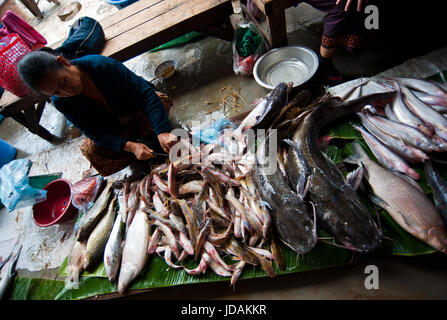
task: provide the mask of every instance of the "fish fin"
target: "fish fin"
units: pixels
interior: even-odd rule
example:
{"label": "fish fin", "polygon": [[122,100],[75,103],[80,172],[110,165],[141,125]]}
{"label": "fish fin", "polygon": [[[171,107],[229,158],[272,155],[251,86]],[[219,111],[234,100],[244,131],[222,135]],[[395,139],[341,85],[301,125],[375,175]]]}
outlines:
{"label": "fish fin", "polygon": [[346,177],[346,182],[355,190],[357,190],[363,178],[364,172],[364,167],[362,163],[361,163],[359,167],[355,170],[349,173]]}
{"label": "fish fin", "polygon": [[354,154],[344,159],[343,161],[348,163],[355,164],[359,164],[363,161],[361,160],[364,159],[368,157],[366,153],[358,142],[354,142],[353,144]]}
{"label": "fish fin", "polygon": [[368,196],[371,201],[378,206],[385,209],[385,211],[388,206],[389,208],[389,204],[386,201],[375,194]]}
{"label": "fish fin", "polygon": [[293,148],[298,151],[299,148],[298,147],[295,141],[293,141],[289,139],[284,139],[283,141]]}
{"label": "fish fin", "polygon": [[402,173],[396,171],[392,171],[392,173],[402,178],[412,185],[421,192],[424,193],[424,192],[420,185],[414,180],[408,176]]}
{"label": "fish fin", "polygon": [[261,200],[259,200],[259,202],[265,209],[265,207],[269,209],[270,211],[273,210],[269,203],[265,201]]}
{"label": "fish fin", "polygon": [[403,220],[406,225],[417,233],[419,234],[423,234],[424,232],[415,220],[409,215],[405,213],[399,212],[399,213],[402,217]]}
{"label": "fish fin", "polygon": [[298,197],[302,200],[306,197],[309,187],[310,181],[309,177],[308,177],[304,175],[300,175],[299,179],[298,177],[297,188],[297,193]]}

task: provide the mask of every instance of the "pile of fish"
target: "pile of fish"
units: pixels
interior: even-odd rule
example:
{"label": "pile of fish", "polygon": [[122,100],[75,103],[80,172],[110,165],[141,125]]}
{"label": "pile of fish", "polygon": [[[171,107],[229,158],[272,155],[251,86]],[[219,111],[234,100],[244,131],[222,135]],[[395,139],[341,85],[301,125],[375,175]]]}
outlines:
{"label": "pile of fish", "polygon": [[378,108],[374,108],[367,105],[359,114],[363,127],[356,127],[381,165],[393,171],[399,172],[415,180],[420,178],[419,174],[411,168],[410,164],[428,162],[431,153],[447,151],[447,88],[443,88],[442,85],[423,80],[407,78],[367,78],[338,95],[345,101],[358,98],[366,93],[375,92],[398,92],[392,102]]}
{"label": "pile of fish", "polygon": [[[113,282],[117,281],[118,291],[122,294],[128,286],[143,270],[150,256],[155,253],[163,257],[169,267],[182,270],[192,275],[204,273],[208,267],[220,276],[230,277],[233,286],[247,264],[259,266],[270,276],[274,277],[273,260],[280,269],[285,266],[280,245],[273,234],[271,217],[257,191],[247,159],[243,157],[234,158],[226,149],[216,145],[193,146],[189,140],[184,139],[178,144],[187,150],[187,155],[174,160],[173,155],[167,162],[153,168],[143,179],[130,183],[125,179],[120,189],[113,190],[114,183],[109,181],[91,209],[84,216],[77,232],[77,238],[69,258],[67,283],[77,283],[81,272],[94,266],[102,259],[109,279]],[[286,103],[287,89],[285,85],[272,93],[274,98],[265,98],[269,108],[279,109]],[[241,126],[251,126],[260,119],[249,116]],[[197,267],[188,269],[183,262],[189,257],[196,262]],[[230,256],[235,263],[224,262],[223,256]],[[256,110],[270,115],[264,107]],[[281,96],[278,100],[277,93]]]}
{"label": "pile of fish", "polygon": [[[446,232],[438,211],[415,185],[393,172],[400,171],[417,178],[416,174],[408,168],[400,170],[384,164],[394,162],[396,158],[382,163],[385,169],[368,159],[361,147],[356,146],[356,155],[346,160],[362,165],[345,178],[341,171],[323,152],[320,145],[320,131],[331,122],[348,114],[359,114],[366,128],[358,127],[376,155],[386,154],[382,149],[387,129],[386,125],[376,125],[376,121],[384,121],[393,128],[404,124],[380,116],[381,112],[397,116],[411,100],[403,80],[387,79],[375,84],[381,91],[366,96],[361,93],[362,85],[352,88],[340,98],[328,96],[309,105],[310,93],[303,90],[290,101],[288,97],[291,86],[281,83],[260,101],[235,129],[225,130],[220,143],[193,145],[192,140],[183,138],[172,148],[167,161],[154,167],[140,180],[131,182],[126,179],[120,183],[109,181],[95,202],[82,219],[68,263],[68,282],[77,283],[80,273],[103,261],[110,282],[117,282],[118,290],[121,294],[141,273],[151,255],[156,254],[163,258],[168,266],[195,275],[204,273],[208,268],[218,275],[231,278],[231,285],[235,284],[247,264],[261,267],[270,277],[275,276],[273,261],[280,270],[286,267],[279,240],[299,254],[309,252],[318,242],[317,225],[331,233],[340,246],[356,252],[366,253],[378,248],[382,241],[382,232],[356,193],[364,173],[374,190],[376,203],[386,209],[409,232],[443,252],[447,247]],[[406,124],[389,148],[399,149],[416,162],[429,160],[428,153],[445,149],[445,132],[443,127],[423,119],[420,123]],[[436,199],[438,208],[446,209],[445,192],[440,192]],[[444,183],[431,166],[427,168],[434,184]],[[413,129],[420,133],[420,139],[410,135]],[[444,95],[436,103],[447,99]],[[392,185],[392,192],[385,192]]]}
{"label": "pile of fish", "polygon": [[[369,159],[359,144],[355,146],[356,154],[346,161],[359,164],[365,169],[367,179],[375,194],[371,199],[376,204],[387,211],[400,226],[414,236],[442,252],[447,254],[447,215],[446,182],[434,169],[431,158],[433,154],[447,150],[447,88],[441,84],[413,78],[389,78],[366,79],[338,95],[347,102],[362,96],[362,92],[371,93],[396,91],[396,95],[391,102],[381,106],[366,105],[364,109],[357,113],[363,126],[355,126],[381,166]],[[415,181],[421,177],[409,164],[425,163],[426,178],[434,194],[435,206]]]}

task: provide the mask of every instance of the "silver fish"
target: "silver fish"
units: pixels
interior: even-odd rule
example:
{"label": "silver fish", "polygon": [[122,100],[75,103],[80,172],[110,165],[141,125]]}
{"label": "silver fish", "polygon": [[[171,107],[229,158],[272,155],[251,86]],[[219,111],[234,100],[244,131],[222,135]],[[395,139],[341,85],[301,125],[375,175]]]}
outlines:
{"label": "silver fish", "polygon": [[16,267],[21,251],[22,247],[20,247],[14,258],[10,263],[10,267],[7,274],[4,276],[0,282],[0,300],[5,300],[10,292],[9,290],[13,282],[14,278],[16,274]]}
{"label": "silver fish", "polygon": [[123,223],[125,223],[127,219],[127,200],[126,196],[128,192],[128,184],[126,183],[124,187],[119,191],[117,196],[119,208],[118,214],[119,214],[121,218]]}
{"label": "silver fish", "polygon": [[402,86],[403,86],[420,91],[427,94],[435,96],[444,97],[447,95],[446,91],[445,91],[437,85],[431,82],[419,79],[412,78],[408,78],[398,77],[396,78],[391,78],[391,80],[395,80],[396,81]]}
{"label": "silver fish", "polygon": [[391,104],[387,104],[384,109],[386,117],[390,120],[392,121],[399,122],[399,120],[394,113],[390,105]]}
{"label": "silver fish", "polygon": [[[380,141],[385,145],[408,161],[413,162],[425,162],[429,159],[428,155],[421,150],[414,147],[408,145],[404,143],[402,139],[397,139],[391,136],[380,130],[373,125],[363,117],[364,121],[362,123],[368,131],[376,137]],[[362,119],[362,115],[360,112],[359,115]]]}
{"label": "silver fish", "polygon": [[415,128],[398,122],[392,121],[382,117],[378,116],[374,116],[366,113],[361,113],[366,117],[362,118],[362,122],[368,121],[377,128],[387,134],[392,136],[397,139],[402,139],[406,143],[421,150],[428,152],[437,151],[443,151],[431,141],[432,140]]}
{"label": "silver fish", "polygon": [[431,107],[427,105],[416,97],[409,89],[403,87],[402,90],[404,100],[409,109],[418,117],[424,122],[428,124],[433,127],[437,135],[445,140],[447,139],[447,120],[441,114],[436,111]]}
{"label": "silver fish", "polygon": [[150,225],[147,214],[137,210],[133,220],[126,233],[126,237],[122,255],[121,265],[118,280],[118,292],[122,295],[128,286],[142,271],[147,261],[149,256],[147,252],[148,250],[148,246],[151,234]]}
{"label": "silver fish", "polygon": [[117,278],[121,260],[121,256],[123,248],[123,242],[125,227],[125,225],[122,220],[120,212],[118,213],[104,251],[104,264],[107,276],[113,284]]}
{"label": "silver fish", "polygon": [[437,96],[429,95],[425,93],[418,91],[413,91],[412,89],[412,93],[419,99],[425,103],[433,106],[436,105],[442,107],[447,108],[447,95],[445,96]]}
{"label": "silver fish", "polygon": [[372,152],[379,162],[383,166],[391,170],[403,173],[416,180],[420,179],[419,174],[411,168],[408,165],[405,161],[395,154],[389,149],[375,138],[373,135],[368,132],[363,128],[359,126],[354,126],[355,129],[359,131]]}
{"label": "silver fish", "polygon": [[395,99],[392,105],[392,109],[395,115],[400,122],[415,128],[419,130],[424,134],[430,137],[433,135],[433,128],[423,123],[424,122],[410,111],[407,105],[404,101],[402,95],[402,90],[396,82],[397,90],[397,94]]}
{"label": "silver fish", "polygon": [[356,163],[365,167],[365,176],[372,188],[375,195],[372,199],[376,204],[386,210],[401,227],[414,236],[447,255],[447,232],[440,215],[437,211],[431,200],[422,192],[412,184],[405,179],[382,167],[370,159],[362,148],[358,143],[354,143],[354,155],[347,159],[347,162]]}

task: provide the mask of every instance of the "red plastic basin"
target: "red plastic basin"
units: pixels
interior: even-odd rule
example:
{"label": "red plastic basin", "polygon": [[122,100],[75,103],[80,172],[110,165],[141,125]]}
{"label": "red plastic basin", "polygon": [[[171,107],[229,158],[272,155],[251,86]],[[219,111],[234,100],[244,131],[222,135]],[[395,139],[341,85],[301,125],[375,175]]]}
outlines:
{"label": "red plastic basin", "polygon": [[41,227],[46,227],[71,220],[78,213],[78,209],[72,205],[72,200],[71,183],[65,179],[56,179],[45,186],[43,189],[47,191],[47,197],[45,201],[38,203],[33,206],[33,219],[36,224]]}

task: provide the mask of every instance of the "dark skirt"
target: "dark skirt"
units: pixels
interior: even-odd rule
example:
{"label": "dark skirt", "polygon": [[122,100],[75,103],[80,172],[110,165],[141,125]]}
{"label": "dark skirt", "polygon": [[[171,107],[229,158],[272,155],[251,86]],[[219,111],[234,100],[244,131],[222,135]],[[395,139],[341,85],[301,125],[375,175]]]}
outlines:
{"label": "dark skirt", "polygon": [[349,51],[358,48],[362,45],[362,34],[365,29],[364,25],[365,17],[364,13],[360,12],[357,12],[357,1],[352,2],[348,11],[346,13],[344,10],[346,4],[346,0],[342,1],[339,5],[336,5],[336,0],[304,0],[304,2],[321,11],[327,13],[324,19],[323,35],[321,45],[326,48],[331,49],[331,48],[344,47]]}
{"label": "dark skirt", "polygon": [[[136,162],[137,158],[132,153],[125,151],[116,152],[97,146],[93,141],[86,137],[80,147],[82,153],[88,160],[93,168],[96,169],[101,176],[108,176],[115,173]],[[151,123],[140,109],[136,114],[123,125],[122,132],[122,136],[127,139],[133,141],[138,139],[142,139],[151,143],[151,149],[160,152],[162,149],[154,132]],[[171,99],[165,94],[157,92],[157,95],[161,98],[168,115],[172,104]]]}

